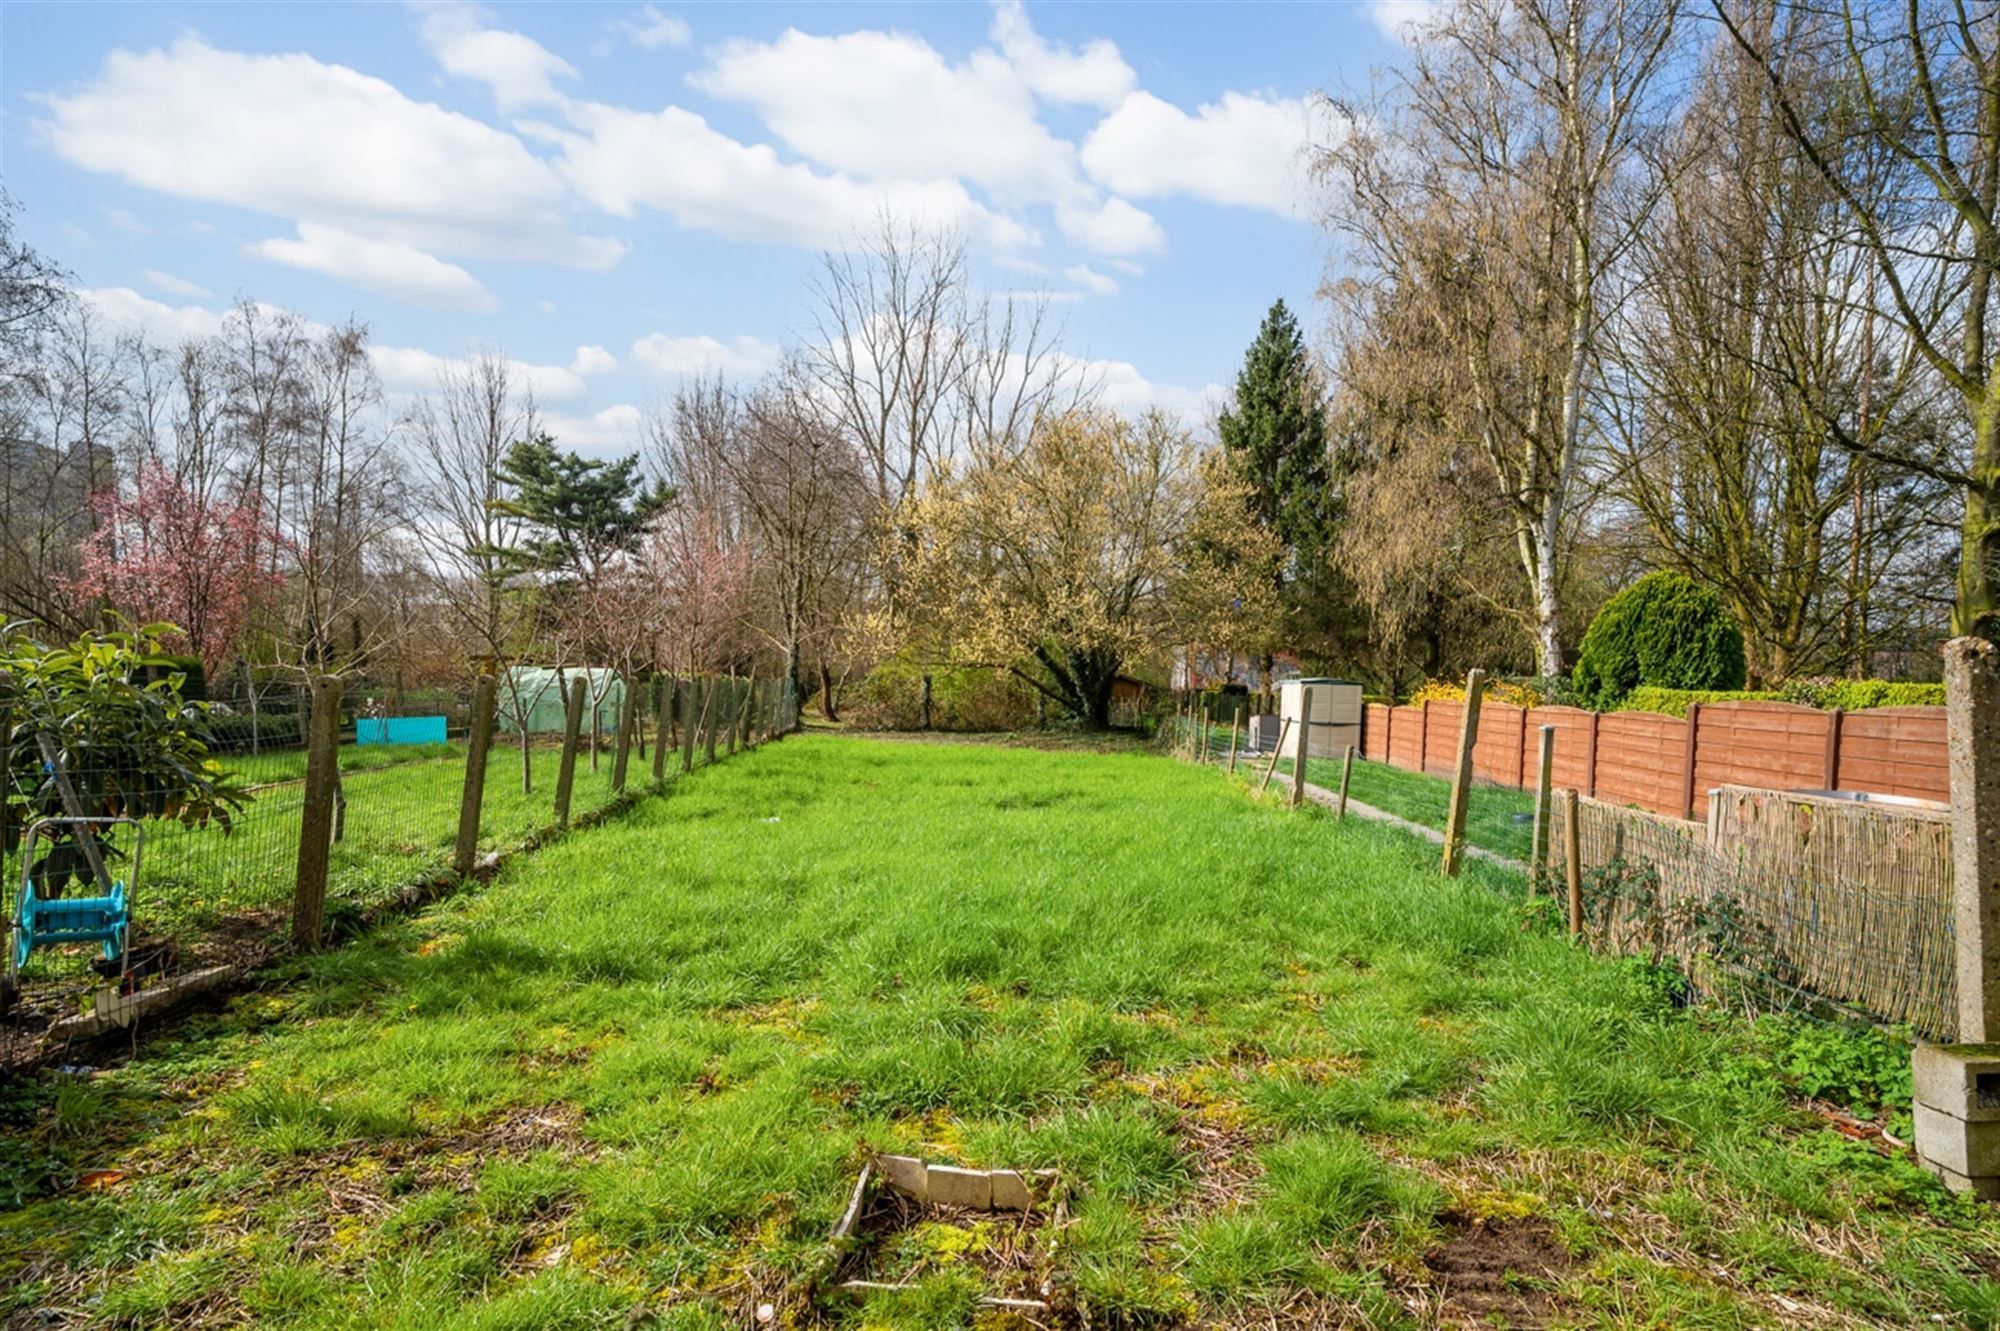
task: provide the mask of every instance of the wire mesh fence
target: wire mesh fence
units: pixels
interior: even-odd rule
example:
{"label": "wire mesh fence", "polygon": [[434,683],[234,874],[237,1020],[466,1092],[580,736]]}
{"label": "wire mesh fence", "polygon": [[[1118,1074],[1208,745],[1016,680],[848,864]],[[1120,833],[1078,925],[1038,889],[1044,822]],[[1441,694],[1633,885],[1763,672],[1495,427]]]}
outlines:
{"label": "wire mesh fence", "polygon": [[[29,1011],[57,1012],[88,986],[122,975],[129,984],[218,962],[253,963],[283,946],[291,925],[308,801],[308,748],[301,742],[274,748],[264,731],[256,748],[226,748],[215,757],[241,781],[243,806],[199,824],[152,817],[100,827],[84,838],[72,824],[45,824],[31,845],[28,829],[55,809],[55,765],[9,768],[0,794],[0,851],[9,974],[20,939],[24,896],[31,890],[40,902],[95,900],[115,889],[123,894],[130,914],[130,943],[115,963],[93,942],[36,947],[18,958],[18,999]],[[557,793],[566,735],[543,731],[492,736],[478,793],[476,850],[481,857],[529,845],[564,823],[572,825],[795,725],[796,698],[778,683],[719,678],[640,681],[630,712],[575,735],[567,815],[558,813]],[[323,897],[328,916],[376,907],[412,887],[450,875],[466,802],[469,743],[465,728],[450,724],[444,743],[357,743],[356,721],[387,710],[342,708]],[[65,755],[63,777],[74,787],[93,791],[104,784],[83,755]],[[442,715],[470,719],[471,699],[429,698]],[[86,838],[104,867],[101,876],[82,851]]]}

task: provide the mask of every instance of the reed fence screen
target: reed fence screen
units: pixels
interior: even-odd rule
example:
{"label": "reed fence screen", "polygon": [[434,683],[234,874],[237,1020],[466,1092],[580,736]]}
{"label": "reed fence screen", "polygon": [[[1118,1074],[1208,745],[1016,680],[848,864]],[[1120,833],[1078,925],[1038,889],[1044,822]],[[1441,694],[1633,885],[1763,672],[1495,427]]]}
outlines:
{"label": "reed fence screen", "polygon": [[[1585,934],[1598,949],[1675,960],[1701,989],[1762,985],[1767,995],[1821,998],[1935,1040],[1950,1041],[1957,1035],[1949,813],[1725,785],[1711,792],[1706,825],[1584,797],[1575,800]],[[1567,880],[1566,836],[1550,837],[1550,880]]]}

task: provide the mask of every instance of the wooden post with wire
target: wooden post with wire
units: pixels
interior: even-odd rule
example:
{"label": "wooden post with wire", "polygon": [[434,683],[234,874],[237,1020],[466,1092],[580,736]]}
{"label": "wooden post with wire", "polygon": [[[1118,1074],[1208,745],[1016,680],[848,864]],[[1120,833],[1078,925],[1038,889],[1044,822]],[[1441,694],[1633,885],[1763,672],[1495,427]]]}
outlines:
{"label": "wooden post with wire", "polygon": [[1292,718],[1282,718],[1281,727],[1259,789],[1260,796],[1267,790],[1284,747],[1284,741],[1290,730]]}
{"label": "wooden post with wire", "polygon": [[580,677],[571,681],[565,699],[565,720],[554,800],[554,815],[557,826],[566,827],[568,822],[585,707],[587,702],[588,686],[584,678]]}
{"label": "wooden post with wire", "polygon": [[321,944],[334,810],[333,799],[338,768],[339,712],[342,684],[336,676],[324,675],[314,681],[291,927],[292,945],[303,952],[317,949]]}
{"label": "wooden post with wire", "polygon": [[1542,725],[1539,732],[1538,771],[1534,809],[1528,892],[1531,899],[1536,895],[1538,878],[1548,863],[1549,822],[1551,814],[1552,770],[1556,728],[1552,725]]}
{"label": "wooden post with wire", "polygon": [[652,779],[657,784],[664,780],[666,754],[669,747],[671,731],[670,717],[673,695],[673,683],[670,676],[658,674],[653,677],[653,692],[655,731],[652,761]]}
{"label": "wooden post with wire", "polygon": [[1456,876],[1460,870],[1464,846],[1480,714],[1486,676],[1484,669],[1474,668],[1467,675],[1458,750],[1444,836],[1441,872],[1448,876]]}
{"label": "wooden post with wire", "polygon": [[678,720],[681,742],[681,769],[684,774],[692,771],[696,737],[696,715],[701,691],[699,678],[692,675],[678,685]]}
{"label": "wooden post with wire", "polygon": [[624,791],[637,714],[637,689],[630,673],[620,673],[621,698],[612,774],[612,790],[614,794]]}
{"label": "wooden post with wire", "polygon": [[1582,889],[1582,869],[1580,859],[1580,798],[1578,792],[1573,789],[1566,792],[1566,809],[1564,837],[1568,928],[1573,938],[1581,937],[1583,926]]}
{"label": "wooden post with wire", "polygon": [[486,769],[495,721],[496,694],[494,676],[481,673],[475,684],[469,730],[464,786],[453,863],[454,872],[461,877],[470,873],[477,853]]}
{"label": "wooden post with wire", "polygon": [[1348,795],[1355,756],[1355,747],[1350,743],[1345,749],[1336,809],[1337,820],[1344,820],[1348,799]]}
{"label": "wooden post with wire", "polygon": [[1238,752],[1238,739],[1242,716],[1241,711],[1232,711],[1231,731],[1227,761],[1227,770],[1232,776],[1236,768]]}
{"label": "wooden post with wire", "polygon": [[1289,807],[1296,809],[1302,802],[1311,737],[1312,691],[1310,685],[1300,685],[1300,713],[1299,738],[1295,743]]}

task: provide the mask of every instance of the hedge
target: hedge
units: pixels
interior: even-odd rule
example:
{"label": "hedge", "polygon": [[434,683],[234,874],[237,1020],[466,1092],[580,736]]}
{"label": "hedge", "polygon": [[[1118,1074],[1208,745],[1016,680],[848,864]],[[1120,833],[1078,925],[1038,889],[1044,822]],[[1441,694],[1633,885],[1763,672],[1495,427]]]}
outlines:
{"label": "hedge", "polygon": [[1611,710],[1654,712],[1684,718],[1689,705],[1750,701],[1779,701],[1828,710],[1837,707],[1847,712],[1882,707],[1944,705],[1943,684],[1896,682],[1877,680],[1797,680],[1776,691],[1730,690],[1685,690],[1643,686],[1632,691]]}

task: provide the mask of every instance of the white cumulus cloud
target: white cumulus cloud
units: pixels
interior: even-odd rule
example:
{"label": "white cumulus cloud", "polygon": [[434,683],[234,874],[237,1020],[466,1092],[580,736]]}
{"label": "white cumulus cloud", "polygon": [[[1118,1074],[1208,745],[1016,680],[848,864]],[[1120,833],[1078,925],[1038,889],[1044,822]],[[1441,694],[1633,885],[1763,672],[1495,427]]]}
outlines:
{"label": "white cumulus cloud", "polygon": [[[367,351],[384,389],[395,394],[434,390],[443,372],[461,373],[470,365],[470,358],[441,355],[427,350],[374,344]],[[585,395],[584,378],[569,366],[532,363],[511,359],[507,362],[513,382],[526,384],[539,401],[569,401]]]}
{"label": "white cumulus cloud", "polygon": [[1136,86],[1136,75],[1113,42],[1099,38],[1076,51],[1047,42],[1034,31],[1019,0],[997,0],[990,34],[1022,79],[1039,96],[1055,102],[1113,107]]}
{"label": "white cumulus cloud", "polygon": [[1149,93],[1139,91],[1125,100],[1088,135],[1082,150],[1083,167],[1095,181],[1120,194],[1151,198],[1184,194],[1216,203],[1262,209],[1293,217],[1301,213],[1307,196],[1304,177],[1311,124],[1310,108],[1303,99],[1273,99],[1231,91],[1191,115]]}
{"label": "white cumulus cloud", "polygon": [[488,26],[490,16],[474,5],[454,3],[422,5],[421,36],[447,74],[487,84],[502,112],[561,101],[553,82],[556,78],[575,79],[578,73],[572,65],[523,34]]}
{"label": "white cumulus cloud", "polygon": [[196,300],[211,299],[213,295],[212,291],[192,281],[171,273],[156,269],[144,269],[141,275],[149,285],[170,295]]}
{"label": "white cumulus cloud", "polygon": [[616,369],[619,363],[616,357],[601,345],[584,345],[578,347],[569,367],[573,372],[583,376],[606,373]]}
{"label": "white cumulus cloud", "polygon": [[631,350],[633,358],[656,373],[671,376],[684,376],[706,373],[742,378],[760,375],[776,365],[781,355],[780,347],[754,336],[742,335],[724,341],[708,335],[676,336],[654,332],[636,341]]}
{"label": "white cumulus cloud", "polygon": [[248,253],[271,261],[329,276],[419,307],[488,313],[498,308],[498,301],[465,269],[397,241],[373,240],[338,228],[301,221],[296,239],[271,238],[247,246]]}

